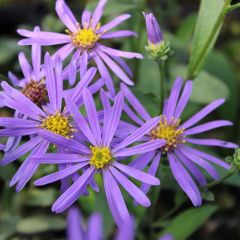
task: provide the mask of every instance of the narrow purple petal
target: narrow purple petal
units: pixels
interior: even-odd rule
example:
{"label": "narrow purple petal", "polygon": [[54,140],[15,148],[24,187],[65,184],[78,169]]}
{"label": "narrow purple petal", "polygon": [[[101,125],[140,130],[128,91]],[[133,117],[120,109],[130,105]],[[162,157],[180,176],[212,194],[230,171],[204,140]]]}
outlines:
{"label": "narrow purple petal", "polygon": [[41,143],[42,139],[38,137],[36,137],[23,144],[19,147],[5,154],[5,155],[1,161],[0,162],[0,166],[3,166],[8,164],[16,160],[20,157],[27,153],[33,149],[40,143]]}
{"label": "narrow purple petal", "polygon": [[160,183],[160,181],[152,175],[143,172],[132,167],[130,167],[126,165],[116,162],[114,162],[113,165],[115,167],[119,170],[131,177],[132,177],[144,183],[146,183],[152,185],[159,185]]}
{"label": "narrow purple petal", "polygon": [[174,118],[178,119],[181,115],[185,108],[188,102],[191,95],[192,89],[192,81],[187,81],[185,84],[183,91],[179,100],[176,107],[174,114]]}
{"label": "narrow purple petal", "polygon": [[110,210],[114,218],[116,223],[119,225],[127,219],[129,218],[129,213],[128,211],[124,200],[118,185],[116,181],[108,169],[104,170],[103,169],[104,186],[108,203],[109,205]]}
{"label": "narrow purple petal", "polygon": [[141,138],[146,134],[150,134],[149,133],[159,122],[160,121],[160,117],[156,117],[156,118],[151,119],[135,131],[129,136],[126,138],[111,151],[116,152],[125,147],[135,142]]}
{"label": "narrow purple petal", "polygon": [[167,106],[166,116],[169,121],[173,116],[175,111],[176,106],[180,93],[183,82],[183,79],[181,77],[177,77],[172,88],[169,98]]}
{"label": "narrow purple petal", "polygon": [[122,57],[131,59],[134,58],[143,59],[143,56],[141,54],[137,53],[130,52],[124,51],[119,50],[104,46],[104,45],[98,43],[97,46],[97,48],[103,52],[108,55],[111,55],[117,57]]}
{"label": "narrow purple petal", "polygon": [[202,200],[201,195],[197,187],[191,177],[182,165],[176,158],[173,153],[168,153],[169,163],[174,176],[178,183],[182,189],[188,196],[192,202],[194,206],[199,206],[202,204]]}
{"label": "narrow purple petal", "polygon": [[[185,150],[186,149],[193,154],[209,161],[222,167],[226,169],[229,169],[230,167],[230,165],[223,161],[217,158],[216,157],[203,152],[188,146],[184,145]],[[183,147],[183,145],[180,146]]]}
{"label": "narrow purple petal", "polygon": [[197,156],[192,154],[192,153],[188,151],[184,148],[180,148],[179,151],[186,157],[190,160],[204,169],[205,169],[207,173],[209,173],[210,176],[214,179],[218,179],[220,177],[217,171],[210,163],[203,159]]}
{"label": "narrow purple petal", "polygon": [[213,139],[197,139],[189,138],[185,138],[186,141],[191,143],[199,145],[214,146],[222,147],[227,148],[237,148],[238,146],[237,144],[230,142],[221,140]]}
{"label": "narrow purple petal", "polygon": [[132,78],[133,77],[133,73],[131,69],[127,63],[121,58],[119,57],[112,56],[112,59],[123,68],[126,73]]}
{"label": "narrow purple petal", "polygon": [[106,39],[117,38],[121,38],[135,36],[136,38],[137,34],[135,32],[128,30],[118,30],[120,31],[108,32],[104,33],[101,37],[101,39]]}
{"label": "narrow purple petal", "polygon": [[82,14],[82,25],[84,28],[88,28],[91,20],[91,12],[87,10],[84,10]]}
{"label": "narrow purple petal", "polygon": [[72,139],[68,139],[62,136],[46,130],[42,129],[38,131],[38,134],[45,139],[54,144],[58,145],[62,147],[70,150],[77,153],[84,154],[89,154],[90,152],[88,148],[84,145]]}
{"label": "narrow purple petal", "polygon": [[96,27],[100,20],[103,14],[104,8],[107,2],[107,0],[101,0],[97,3],[99,4],[97,5],[95,10],[92,15],[92,23],[91,25],[93,29]]}
{"label": "narrow purple petal", "polygon": [[107,31],[115,27],[120,24],[124,21],[131,17],[131,15],[129,14],[125,14],[121,15],[117,17],[111,21],[104,25],[99,29],[99,33],[100,32],[102,33]]}
{"label": "narrow purple petal", "polygon": [[214,129],[226,126],[232,126],[233,124],[232,122],[224,120],[215,120],[217,121],[213,121],[203,124],[197,126],[189,129],[184,132],[184,133],[187,137],[187,135],[192,135],[208,131]]}
{"label": "narrow purple petal", "polygon": [[103,238],[103,222],[102,215],[98,213],[94,213],[96,214],[92,214],[89,220],[88,227],[86,235],[86,239],[89,240],[102,240]]}
{"label": "narrow purple petal", "polygon": [[116,157],[124,157],[136,155],[152,151],[157,149],[160,148],[165,145],[165,141],[163,140],[153,140],[148,142],[140,144],[139,145],[128,148],[118,151],[113,155]]}
{"label": "narrow purple petal", "polygon": [[197,113],[190,118],[180,126],[180,128],[184,128],[186,129],[190,127],[202,119],[206,116],[211,112],[223,104],[226,101],[223,99],[219,99],[214,101],[205,107]]}
{"label": "narrow purple petal", "polygon": [[68,167],[63,170],[61,170],[57,172],[50,174],[41,178],[37,179],[34,183],[35,186],[41,186],[45,185],[58,181],[67,177],[76,172],[87,165],[89,164],[86,162],[83,163],[75,164],[75,165]]}
{"label": "narrow purple petal", "polygon": [[[40,77],[41,60],[41,46],[37,44],[33,44],[32,47],[31,56],[32,54],[32,61],[34,76],[36,81],[40,81],[41,80]],[[34,30],[34,32],[39,32],[40,30],[40,28],[39,27],[35,27]]]}
{"label": "narrow purple petal", "polygon": [[142,155],[141,155],[138,157],[128,165],[131,167],[133,167],[139,170],[143,170],[150,162],[154,156],[155,155],[155,151],[150,151],[152,152],[148,152]]}
{"label": "narrow purple petal", "polygon": [[111,113],[107,122],[105,121],[106,126],[104,126],[105,131],[106,131],[104,135],[103,136],[103,143],[105,146],[109,146],[113,138],[118,125],[119,121],[121,117],[122,110],[124,98],[124,96],[123,92],[120,91],[116,97],[114,104],[111,110]]}
{"label": "narrow purple petal", "polygon": [[68,43],[70,44],[67,44],[62,47],[57,51],[56,51],[54,55],[52,55],[52,60],[54,61],[56,57],[56,56],[60,56],[62,61],[63,61],[71,54],[75,47],[74,47],[72,43]]}
{"label": "narrow purple petal", "polygon": [[135,185],[126,177],[115,168],[111,166],[109,168],[111,172],[117,181],[138,203],[145,207],[149,207],[151,203],[150,202],[150,201],[142,191]]}
{"label": "narrow purple petal", "polygon": [[21,69],[25,77],[25,78],[29,78],[31,76],[32,70],[32,69],[24,53],[22,51],[20,54],[19,52],[18,58]]}
{"label": "narrow purple petal", "polygon": [[134,106],[134,108],[145,121],[147,121],[151,119],[151,117],[143,106],[140,102],[134,95],[131,91],[125,84],[121,84],[121,90],[122,88],[126,96],[126,98],[133,108]]}
{"label": "narrow purple petal", "polygon": [[77,31],[77,21],[69,8],[64,1],[65,0],[57,0],[56,3],[56,8],[55,8],[58,15],[61,20],[69,30],[73,32]]}
{"label": "narrow purple petal", "polygon": [[70,187],[56,200],[52,207],[52,211],[57,213],[61,213],[62,212],[72,205],[79,197],[85,188],[88,183],[90,178],[92,177],[96,170],[92,167],[89,167]]}
{"label": "narrow purple petal", "polygon": [[101,144],[102,142],[101,131],[98,118],[97,113],[96,107],[92,96],[89,90],[85,89],[83,93],[83,100],[86,111],[88,116],[89,122],[92,132],[94,135],[95,139],[98,144]]}
{"label": "narrow purple petal", "polygon": [[36,154],[32,156],[32,160],[37,163],[40,164],[68,164],[84,162],[89,160],[89,157],[82,156],[78,154],[64,153],[47,153],[43,155],[40,155],[42,154],[36,155]]}
{"label": "narrow purple petal", "polygon": [[0,126],[10,128],[36,128],[39,123],[39,122],[34,121],[30,120],[23,119],[17,118],[1,117],[0,118]]}
{"label": "narrow purple petal", "polygon": [[29,135],[36,134],[38,130],[38,128],[9,128],[5,129],[1,129],[0,132],[0,137],[12,137],[25,136]]}

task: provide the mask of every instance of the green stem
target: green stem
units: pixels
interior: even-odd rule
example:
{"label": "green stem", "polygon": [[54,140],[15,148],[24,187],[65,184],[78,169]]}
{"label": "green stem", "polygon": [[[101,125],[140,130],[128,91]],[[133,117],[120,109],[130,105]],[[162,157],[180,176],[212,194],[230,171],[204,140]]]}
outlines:
{"label": "green stem", "polygon": [[165,92],[165,80],[166,82],[165,75],[165,63],[164,61],[160,61],[158,64],[160,77],[160,110],[159,108],[160,112],[160,116],[162,114],[163,106],[164,106]]}
{"label": "green stem", "polygon": [[197,76],[195,76],[195,72],[199,65],[202,59],[208,50],[209,48],[209,46],[213,41],[216,35],[216,33],[219,29],[224,19],[224,18],[228,11],[229,6],[231,2],[231,0],[227,0],[224,4],[220,14],[219,15],[217,20],[206,42],[203,48],[202,47],[202,52],[200,53],[198,58],[196,61],[195,65],[188,71],[188,75],[187,79],[193,79]]}
{"label": "green stem", "polygon": [[232,5],[227,8],[227,12],[230,12],[240,7],[240,3],[238,3],[233,5]]}
{"label": "green stem", "polygon": [[207,190],[211,188],[216,186],[217,185],[221,183],[230,177],[236,174],[236,170],[232,168],[225,174],[227,175],[225,175],[219,179],[212,182],[206,185],[201,189],[203,190]]}

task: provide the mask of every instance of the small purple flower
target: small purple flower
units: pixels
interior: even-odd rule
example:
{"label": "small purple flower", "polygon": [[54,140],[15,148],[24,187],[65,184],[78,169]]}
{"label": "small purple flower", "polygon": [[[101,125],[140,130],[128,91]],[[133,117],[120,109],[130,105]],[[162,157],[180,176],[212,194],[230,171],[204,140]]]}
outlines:
{"label": "small purple flower", "polygon": [[[25,117],[21,118],[16,118],[0,117],[0,126],[4,127],[0,132],[0,137],[15,137],[30,136],[29,140],[21,145],[6,152],[0,164],[2,166],[6,165],[16,160],[25,154],[30,153],[11,181],[10,186],[17,184],[16,190],[20,191],[34,174],[38,167],[39,166],[32,161],[32,155],[46,152],[50,144],[49,141],[41,137],[38,133],[40,129],[46,129],[62,136],[65,138],[71,138],[74,134],[76,130],[72,124],[71,115],[64,109],[62,109],[63,93],[64,95],[62,76],[62,63],[59,57],[56,58],[56,63],[53,63],[48,53],[45,55],[45,62],[44,66],[45,72],[45,78],[48,101],[47,105],[41,107],[32,101],[20,91],[13,88],[6,82],[1,83],[3,90],[0,94],[4,105],[15,110]],[[81,102],[82,90],[90,84],[96,72],[96,68],[90,68],[71,93],[71,99],[77,103]]]}
{"label": "small purple flower", "polygon": [[122,57],[127,58],[142,58],[142,55],[135,53],[118,50],[105,46],[101,42],[101,40],[106,39],[119,38],[133,36],[137,36],[134,32],[127,30],[120,30],[111,32],[110,30],[129,18],[130,14],[124,14],[117,17],[113,20],[106,24],[101,26],[100,22],[103,12],[107,0],[100,0],[94,12],[92,13],[86,10],[83,12],[81,22],[78,22],[69,8],[63,0],[56,0],[56,11],[61,21],[63,22],[67,29],[65,34],[49,32],[33,32],[26,30],[18,30],[18,33],[26,38],[19,42],[20,45],[31,45],[35,43],[45,46],[64,44],[64,46],[59,49],[54,56],[60,55],[62,60],[63,60],[75,50],[75,53],[73,54],[72,61],[80,60],[79,64],[82,74],[86,71],[89,60],[94,60],[102,77],[106,80],[106,84],[112,94],[114,93],[114,88],[112,79],[107,68],[109,68],[123,81],[127,84],[133,85],[133,83],[130,79],[132,72]]}
{"label": "small purple flower", "polygon": [[[147,122],[126,138],[119,142],[114,136],[120,120],[124,98],[122,91],[115,97],[113,106],[111,106],[108,98],[103,90],[101,92],[101,98],[103,106],[103,120],[99,121],[97,112],[93,98],[88,89],[85,89],[83,93],[83,100],[87,115],[88,122],[81,114],[77,106],[68,98],[65,99],[67,108],[72,115],[78,127],[85,137],[85,142],[81,139],[68,139],[45,130],[39,130],[39,134],[45,139],[65,149],[65,153],[35,154],[34,161],[38,164],[68,164],[65,169],[41,178],[34,183],[38,186],[48,184],[60,180],[69,176],[74,175],[73,183],[56,201],[53,205],[52,210],[57,213],[62,212],[72,205],[86,190],[86,187],[89,183],[93,189],[98,191],[98,187],[94,181],[94,175],[100,172],[103,176],[104,187],[108,203],[114,219],[118,225],[129,217],[129,214],[119,187],[119,184],[140,204],[146,207],[150,206],[150,201],[140,189],[128,179],[128,175],[144,183],[152,185],[159,185],[159,180],[152,176],[136,169],[123,164],[123,159],[127,158],[130,156],[141,154],[157,149],[165,144],[165,140],[153,140],[143,144],[134,144],[153,128],[160,121],[159,117],[154,118]],[[80,170],[84,171],[81,176],[77,175]]]}
{"label": "small purple flower", "polygon": [[[102,223],[103,225],[101,214],[97,213],[92,214],[89,220],[87,228],[85,229],[82,217],[79,211],[76,207],[71,207],[69,210],[68,215],[67,232],[68,240],[102,240],[104,239],[103,228]],[[134,236],[135,230],[134,221],[131,216],[129,219],[120,226],[117,236],[113,239],[118,240],[134,240]]]}
{"label": "small purple flower", "polygon": [[145,18],[147,31],[149,44],[153,45],[157,45],[161,44],[164,40],[163,35],[161,31],[160,27],[154,15],[151,13],[145,14],[144,12],[144,16]]}
{"label": "small purple flower", "polygon": [[[191,200],[194,206],[200,206],[202,202],[201,194],[195,182],[195,181],[201,186],[205,186],[207,182],[205,177],[198,167],[202,168],[214,179],[219,178],[219,174],[212,164],[216,164],[226,169],[231,168],[228,164],[213,156],[200,150],[196,149],[190,145],[209,146],[216,146],[226,148],[237,148],[236,144],[222,140],[212,139],[200,139],[192,138],[194,135],[225,126],[232,126],[231,122],[224,120],[218,120],[196,125],[201,120],[215,109],[224,103],[224,99],[219,99],[214,101],[194,115],[186,121],[182,123],[180,117],[188,102],[192,91],[192,81],[187,81],[183,86],[183,79],[178,77],[173,86],[169,98],[165,101],[165,105],[158,125],[149,131],[148,138],[143,138],[147,142],[156,139],[162,139],[166,141],[165,145],[156,150],[149,152],[138,158],[129,165],[142,170],[150,163],[148,171],[149,174],[155,175],[159,165],[161,156],[166,156],[173,174],[179,185]],[[124,106],[124,110],[135,123],[140,126],[151,119],[151,117],[126,85],[121,85],[124,92],[128,103]],[[145,184],[140,188],[146,193],[149,190],[149,186]]]}

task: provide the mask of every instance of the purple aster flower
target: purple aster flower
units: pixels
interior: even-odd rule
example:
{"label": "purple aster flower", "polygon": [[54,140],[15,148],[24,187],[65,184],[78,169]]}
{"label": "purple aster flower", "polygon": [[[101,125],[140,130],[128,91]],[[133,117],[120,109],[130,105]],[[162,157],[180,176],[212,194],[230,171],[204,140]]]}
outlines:
{"label": "purple aster flower", "polygon": [[[38,167],[39,166],[32,161],[32,155],[46,152],[50,144],[51,143],[38,134],[40,129],[46,129],[60,135],[64,138],[71,138],[76,130],[72,123],[71,117],[65,108],[62,109],[63,94],[62,67],[62,63],[59,57],[56,58],[56,63],[53,63],[48,53],[45,57],[45,78],[48,101],[47,105],[40,107],[34,102],[20,91],[13,88],[6,82],[1,83],[3,90],[0,94],[3,100],[4,105],[15,110],[26,117],[22,118],[16,118],[0,117],[0,126],[4,127],[0,132],[0,137],[15,137],[30,136],[29,140],[21,145],[7,152],[0,163],[1,166],[6,165],[16,160],[27,153],[30,153],[11,181],[10,186],[17,184],[16,188],[17,192],[21,190],[33,175]],[[81,100],[82,90],[89,85],[96,72],[96,68],[90,68],[71,93],[71,99],[75,102],[80,102]]]}
{"label": "purple aster flower", "polygon": [[[164,145],[166,141],[157,139],[143,144],[134,144],[153,128],[156,126],[160,119],[159,117],[154,118],[147,122],[126,138],[120,142],[115,142],[115,132],[120,120],[124,98],[122,91],[115,97],[113,106],[112,107],[104,91],[101,91],[101,98],[103,106],[103,120],[99,121],[93,98],[88,89],[85,89],[83,93],[83,99],[88,121],[83,117],[74,103],[69,98],[65,98],[68,111],[72,114],[76,124],[87,140],[85,141],[74,139],[68,139],[45,130],[40,130],[39,134],[53,143],[66,149],[66,153],[35,154],[34,161],[38,164],[69,164],[64,170],[51,174],[40,179],[34,183],[38,186],[48,184],[67,177],[82,170],[83,173],[75,178],[72,185],[59,197],[53,205],[52,210],[57,213],[62,212],[72,205],[84,192],[88,184],[93,181],[95,173],[101,173],[103,177],[104,186],[107,199],[110,209],[115,220],[118,225],[129,217],[129,214],[119,187],[119,184],[140,204],[146,207],[150,206],[150,201],[140,189],[127,178],[130,176],[141,182],[153,185],[158,185],[160,180],[141,171],[123,164],[122,161],[130,156],[141,154],[154,150]],[[98,191],[98,185],[93,188]]]}
{"label": "purple aster flower", "polygon": [[174,240],[173,236],[170,234],[165,234],[165,235],[158,239],[161,240]]}
{"label": "purple aster flower", "polygon": [[[79,211],[76,207],[71,207],[69,210],[68,215],[68,219],[67,230],[68,240],[100,240],[104,239],[102,223],[102,218],[101,214],[97,213],[92,214],[89,220],[87,228],[85,229],[82,217]],[[120,226],[117,236],[113,239],[120,240],[133,240],[134,238],[135,227],[133,218],[130,217],[129,219]]]}
{"label": "purple aster flower", "polygon": [[89,60],[93,59],[96,64],[101,75],[106,80],[106,84],[110,91],[114,94],[114,88],[111,76],[107,68],[109,68],[123,81],[127,84],[133,85],[133,83],[130,79],[132,72],[122,57],[127,58],[142,58],[142,55],[136,53],[121,51],[105,46],[101,42],[102,39],[107,39],[127,37],[137,35],[133,32],[128,30],[110,31],[110,30],[129,18],[130,14],[124,14],[117,17],[113,20],[106,24],[101,26],[100,22],[103,12],[107,0],[100,0],[94,12],[92,13],[86,10],[84,11],[80,22],[76,19],[71,11],[64,1],[65,0],[56,0],[56,11],[60,19],[67,28],[65,35],[61,33],[45,32],[42,31],[37,33],[26,30],[18,30],[18,33],[26,38],[19,42],[20,45],[31,45],[35,43],[45,46],[63,44],[63,46],[59,49],[55,55],[60,55],[62,60],[63,60],[74,51],[72,62],[80,58],[80,67],[83,72],[86,71]]}
{"label": "purple aster flower", "polygon": [[155,17],[152,13],[148,13],[148,14],[143,13],[145,18],[147,31],[149,44],[153,45],[157,45],[161,44],[164,40],[163,35],[161,31],[160,27]]}
{"label": "purple aster flower", "polygon": [[[181,115],[185,108],[189,100],[192,90],[192,81],[187,81],[184,85],[182,78],[178,77],[173,86],[169,98],[165,101],[165,105],[158,125],[150,130],[147,138],[143,139],[147,142],[157,139],[162,139],[166,141],[165,145],[156,150],[147,153],[141,156],[131,163],[132,166],[142,170],[150,163],[148,171],[149,174],[155,175],[159,165],[161,156],[166,156],[168,160],[172,172],[179,185],[188,196],[196,207],[201,205],[202,199],[201,194],[197,186],[196,181],[201,187],[207,184],[206,179],[198,167],[202,168],[214,179],[219,178],[219,174],[212,164],[218,165],[226,169],[230,167],[228,164],[212,155],[197,149],[191,145],[206,146],[216,146],[226,148],[237,148],[236,144],[222,140],[212,139],[204,139],[194,138],[194,135],[206,132],[213,129],[232,125],[231,121],[221,120],[212,121],[202,124],[198,124],[201,120],[214,110],[224,103],[224,99],[219,99],[214,101],[205,107],[186,121],[182,123],[180,119]],[[151,119],[151,117],[126,85],[121,85],[129,105],[124,105],[124,110],[135,123],[140,126]],[[148,185],[144,184],[141,189],[146,193],[149,189]]]}

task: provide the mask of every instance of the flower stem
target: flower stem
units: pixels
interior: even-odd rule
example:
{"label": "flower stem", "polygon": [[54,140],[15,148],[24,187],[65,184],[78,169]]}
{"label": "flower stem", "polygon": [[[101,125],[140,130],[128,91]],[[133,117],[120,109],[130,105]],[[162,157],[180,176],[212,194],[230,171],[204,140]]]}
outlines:
{"label": "flower stem", "polygon": [[163,61],[159,61],[158,63],[160,78],[160,110],[159,108],[160,112],[160,116],[162,113],[163,108],[164,104],[165,94],[166,89],[165,84],[166,80],[165,75],[165,62]]}
{"label": "flower stem", "polygon": [[236,170],[233,168],[231,168],[226,174],[219,179],[212,182],[206,185],[201,189],[203,190],[207,190],[213,187],[214,187],[219,184],[223,182],[230,177],[236,174]]}
{"label": "flower stem", "polygon": [[240,8],[240,3],[236,3],[238,4],[231,5],[231,6],[227,8],[227,12],[233,11],[234,10],[238,8]]}

